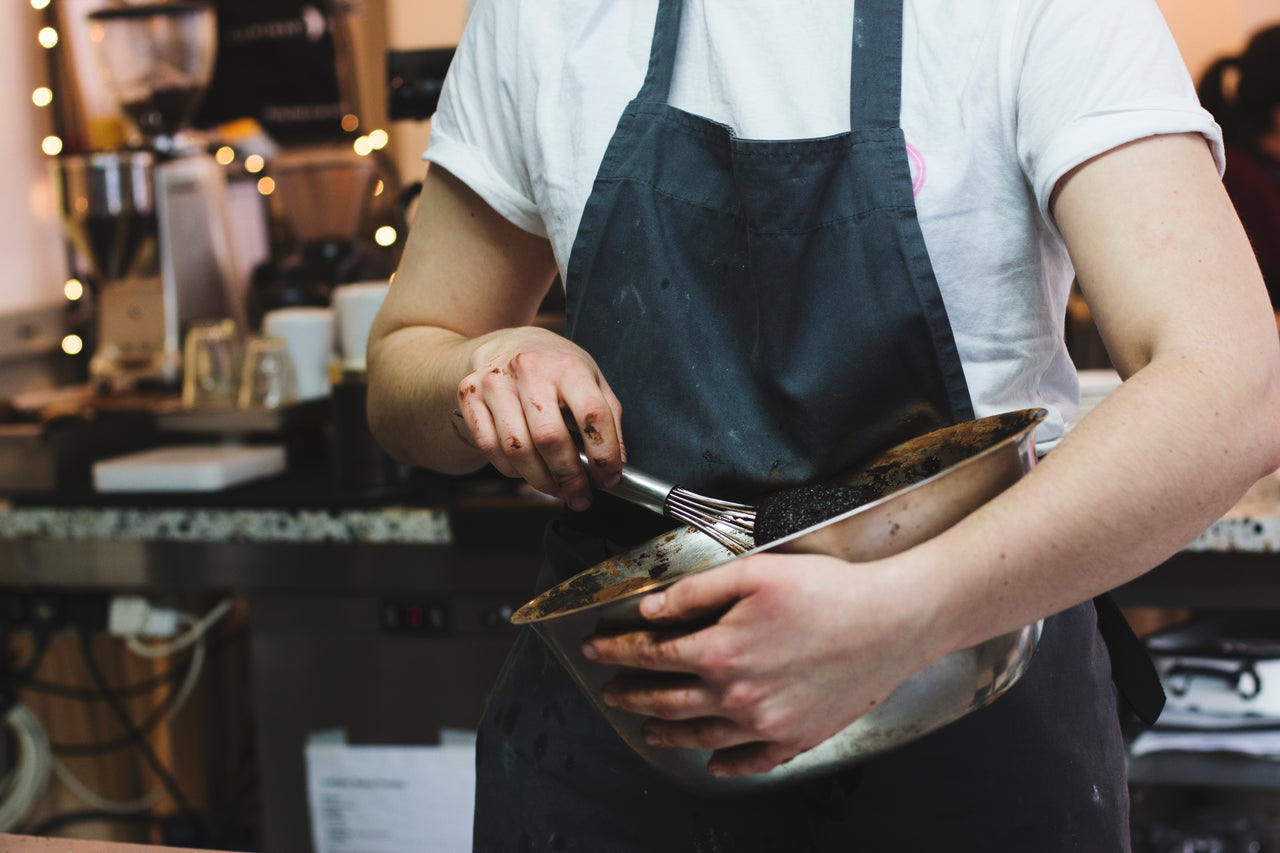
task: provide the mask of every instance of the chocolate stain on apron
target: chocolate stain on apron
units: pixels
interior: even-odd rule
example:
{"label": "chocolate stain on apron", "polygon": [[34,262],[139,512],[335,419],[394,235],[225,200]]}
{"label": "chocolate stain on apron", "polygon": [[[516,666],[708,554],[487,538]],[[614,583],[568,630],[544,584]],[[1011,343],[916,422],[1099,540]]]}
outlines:
{"label": "chocolate stain on apron", "polygon": [[[858,0],[853,37],[849,132],[821,139],[770,141],[738,139],[731,128],[668,106],[681,17],[681,0],[660,0],[646,79],[618,122],[584,211],[567,270],[567,335],[593,355],[621,401],[628,458],[636,467],[699,492],[737,500],[828,477],[895,443],[974,416],[959,357],[916,215],[906,143],[900,124],[902,0]],[[942,730],[855,769],[796,786],[726,799],[703,798],[673,787],[632,752],[582,696],[532,632],[525,630],[498,680],[480,729],[475,847],[477,851],[685,851],[1122,850],[1126,842],[1123,755],[1106,659],[1090,604],[1049,619],[1030,673],[998,702]],[[671,526],[667,520],[598,495],[591,511],[566,515],[548,528],[541,590]]]}

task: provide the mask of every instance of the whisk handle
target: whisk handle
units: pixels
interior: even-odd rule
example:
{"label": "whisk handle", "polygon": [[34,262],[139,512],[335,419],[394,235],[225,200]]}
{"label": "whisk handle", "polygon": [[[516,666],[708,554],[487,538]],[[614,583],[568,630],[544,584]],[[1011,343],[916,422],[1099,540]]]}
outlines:
{"label": "whisk handle", "polygon": [[[621,480],[616,486],[600,489],[607,493],[650,510],[660,515],[665,515],[666,502],[674,486],[623,465]],[[584,451],[579,451],[579,460],[590,468],[590,462]]]}

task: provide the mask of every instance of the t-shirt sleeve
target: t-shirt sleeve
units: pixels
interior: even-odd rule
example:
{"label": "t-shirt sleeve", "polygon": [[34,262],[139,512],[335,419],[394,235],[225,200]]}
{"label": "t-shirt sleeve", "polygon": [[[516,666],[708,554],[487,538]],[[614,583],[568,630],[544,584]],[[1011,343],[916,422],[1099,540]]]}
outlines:
{"label": "t-shirt sleeve", "polygon": [[1224,162],[1221,131],[1209,113],[1201,107],[1188,72],[1169,29],[1154,0],[1043,0],[1023,4],[1007,49],[1016,75],[1016,142],[1020,163],[1032,186],[1045,221],[1052,225],[1048,204],[1055,185],[1068,171],[1093,157],[1131,141],[1159,134],[1199,132],[1208,140],[1221,175]]}
{"label": "t-shirt sleeve", "polygon": [[520,47],[518,39],[520,0],[481,0],[475,6],[447,74],[423,159],[450,172],[475,192],[498,213],[521,229],[542,236],[548,235],[534,199],[521,130],[521,89]]}

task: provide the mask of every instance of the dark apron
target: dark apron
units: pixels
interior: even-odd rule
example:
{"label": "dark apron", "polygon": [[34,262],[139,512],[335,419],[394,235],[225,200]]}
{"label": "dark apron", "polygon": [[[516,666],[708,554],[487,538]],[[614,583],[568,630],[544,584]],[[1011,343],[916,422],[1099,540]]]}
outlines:
{"label": "dark apron", "polygon": [[[667,106],[680,22],[681,0],[660,0],[647,79],[618,122],[585,209],[567,270],[568,335],[593,355],[620,399],[629,461],[638,468],[704,493],[740,499],[834,475],[881,448],[974,415],[954,340],[916,216],[905,139],[900,126],[902,0],[858,0],[851,76],[850,133],[795,142],[742,140],[730,128]],[[648,768],[613,732],[530,631],[521,636],[491,696],[479,734],[476,851],[901,851],[905,850],[1096,851],[1125,849],[1127,802],[1116,708],[1092,606],[1085,604],[1049,620],[1030,672],[1001,700],[941,731],[850,771],[760,794],[708,800],[675,788]],[[670,522],[599,496],[590,512],[566,515],[548,528],[542,589],[656,533]]]}

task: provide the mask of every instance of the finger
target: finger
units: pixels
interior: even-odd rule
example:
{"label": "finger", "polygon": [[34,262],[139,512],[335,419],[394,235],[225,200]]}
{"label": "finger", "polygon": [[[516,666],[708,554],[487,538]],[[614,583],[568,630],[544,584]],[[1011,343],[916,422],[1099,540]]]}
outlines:
{"label": "finger", "polygon": [[563,389],[563,403],[581,436],[583,449],[588,458],[592,478],[603,487],[613,487],[621,478],[622,452],[620,428],[620,405],[606,386],[590,385]]}
{"label": "finger", "polygon": [[643,724],[641,732],[646,744],[654,747],[717,750],[729,749],[753,742],[757,736],[731,720],[721,717],[708,716],[682,720],[649,719]]}
{"label": "finger", "polygon": [[726,609],[755,590],[753,558],[749,557],[726,563],[708,570],[689,575],[664,589],[644,597],[640,603],[640,614],[651,621],[674,622],[699,620]]}
{"label": "finger", "polygon": [[547,467],[530,431],[524,403],[515,382],[505,379],[495,379],[486,384],[484,399],[491,413],[496,428],[496,442],[489,447],[481,446],[482,451],[496,459],[495,467],[506,466],[515,473],[509,475],[523,479],[538,490],[556,497],[562,496],[558,482]]}
{"label": "finger", "polygon": [[614,635],[597,635],[590,637],[583,643],[582,652],[585,657],[596,662],[659,672],[696,673],[700,668],[698,639],[706,630],[689,633],[675,633],[667,631],[638,631]]}
{"label": "finger", "polygon": [[521,383],[520,390],[525,419],[531,435],[534,447],[549,475],[556,484],[559,492],[570,508],[576,511],[584,511],[591,503],[591,484],[586,470],[579,458],[576,446],[560,406],[559,393],[555,385],[547,382],[533,381],[529,384]]}
{"label": "finger", "polygon": [[601,391],[607,402],[612,413],[621,461],[625,463],[627,458],[625,443],[621,430],[622,416],[622,405],[604,376],[600,374],[598,381]]}
{"label": "finger", "polygon": [[758,741],[734,746],[716,751],[708,762],[708,773],[718,778],[749,776],[767,772],[794,758],[801,751],[794,747],[779,743]]}
{"label": "finger", "polygon": [[477,448],[504,476],[515,476],[515,470],[504,461],[492,459],[492,449],[498,445],[497,429],[490,411],[476,385],[468,377],[459,385],[457,417],[463,422],[465,429],[457,430],[466,442]]}
{"label": "finger", "polygon": [[458,388],[458,400],[459,410],[471,433],[472,443],[499,472],[508,477],[517,477],[518,473],[515,467],[501,451],[501,439],[491,405],[492,392],[488,388],[488,380],[477,372],[464,377]]}
{"label": "finger", "polygon": [[629,675],[624,673],[608,682],[602,690],[602,699],[606,705],[645,716],[669,720],[684,720],[706,717],[716,710],[715,698],[706,683],[695,677],[681,674],[665,674],[659,678]]}

